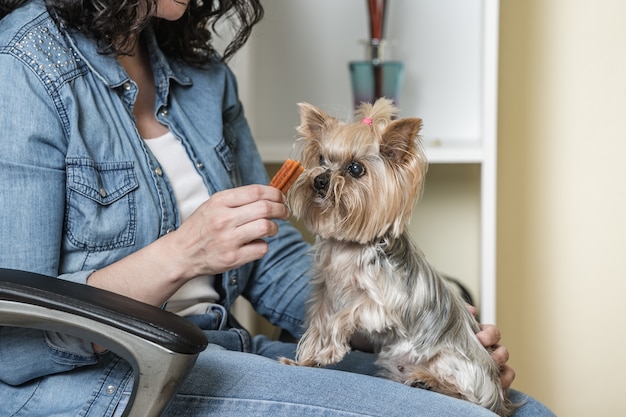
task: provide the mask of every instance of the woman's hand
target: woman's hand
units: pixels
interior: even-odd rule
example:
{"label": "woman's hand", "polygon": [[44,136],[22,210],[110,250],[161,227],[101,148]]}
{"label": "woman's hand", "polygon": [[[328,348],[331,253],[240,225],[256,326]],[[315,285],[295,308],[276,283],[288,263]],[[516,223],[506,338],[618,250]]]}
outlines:
{"label": "woman's hand", "polygon": [[476,334],[476,335],[481,343],[484,347],[491,350],[491,356],[500,368],[500,378],[503,389],[506,390],[510,387],[515,377],[515,372],[507,363],[509,358],[509,354],[508,350],[505,346],[499,345],[500,333],[497,327],[493,325],[488,325],[480,324],[481,331]]}
{"label": "woman's hand", "polygon": [[[491,351],[491,356],[500,369],[500,378],[502,387],[506,391],[512,384],[515,378],[515,371],[507,363],[509,359],[509,353],[507,348],[499,344],[501,337],[499,329],[495,325],[479,324],[481,330],[475,335],[483,346]],[[473,315],[476,315],[476,308],[472,306],[468,306],[468,308]]]}
{"label": "woman's hand", "polygon": [[278,227],[273,219],[286,219],[289,215],[283,194],[272,187],[261,185],[250,185],[216,193],[196,210],[177,230],[167,234],[144,248],[106,267],[94,272],[88,279],[88,284],[124,295],[149,304],[160,306],[186,282],[197,276],[218,274],[258,259],[267,253],[269,245],[262,239],[276,235]]}
{"label": "woman's hand", "polygon": [[183,275],[187,276],[210,275],[224,272],[260,258],[268,252],[268,244],[262,239],[276,235],[278,227],[273,219],[286,219],[289,215],[283,194],[275,188],[261,185],[250,185],[216,193],[204,203],[172,234],[182,256],[181,260],[189,270]]}

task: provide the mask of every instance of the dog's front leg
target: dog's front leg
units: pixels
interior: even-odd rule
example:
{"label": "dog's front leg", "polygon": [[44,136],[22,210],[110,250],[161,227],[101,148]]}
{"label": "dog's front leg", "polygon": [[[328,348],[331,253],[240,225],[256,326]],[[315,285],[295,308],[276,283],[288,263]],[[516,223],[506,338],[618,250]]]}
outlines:
{"label": "dog's front leg", "polygon": [[312,319],[309,327],[300,340],[297,347],[296,360],[294,361],[285,358],[281,358],[281,362],[292,365],[307,366],[326,366],[340,362],[351,349],[349,342],[352,335],[355,331],[355,329],[352,317],[347,312],[340,312],[329,316],[317,313]]}
{"label": "dog's front leg", "polygon": [[318,317],[315,321],[315,326],[311,326],[299,344],[297,352],[297,356],[299,360],[312,361],[319,366],[324,366],[334,364],[341,361],[351,349],[349,342],[355,331],[354,320],[351,314],[345,311],[341,311],[329,317]]}

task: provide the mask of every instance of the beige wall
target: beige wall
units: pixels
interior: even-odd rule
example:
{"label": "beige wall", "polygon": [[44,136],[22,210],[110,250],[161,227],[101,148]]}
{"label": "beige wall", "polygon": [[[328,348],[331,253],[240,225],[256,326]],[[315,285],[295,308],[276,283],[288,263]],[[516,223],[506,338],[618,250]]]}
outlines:
{"label": "beige wall", "polygon": [[498,239],[498,322],[512,355],[511,362],[519,373],[514,386],[541,399],[561,417],[612,416],[626,413],[624,383],[626,368],[626,0],[503,0],[501,4]]}

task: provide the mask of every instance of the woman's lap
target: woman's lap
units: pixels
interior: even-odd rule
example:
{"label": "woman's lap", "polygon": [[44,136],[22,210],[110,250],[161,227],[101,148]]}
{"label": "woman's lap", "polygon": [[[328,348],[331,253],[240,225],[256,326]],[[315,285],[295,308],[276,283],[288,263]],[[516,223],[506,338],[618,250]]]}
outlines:
{"label": "woman's lap", "polygon": [[[292,357],[296,345],[270,341],[265,338],[254,338],[249,345],[250,352],[231,350],[213,344],[201,354],[196,365],[168,410],[167,416],[240,416],[353,416],[357,415],[442,417],[449,416],[495,416],[489,411],[469,403],[427,391],[408,387],[398,383],[371,376],[375,371],[373,364],[373,355],[355,351],[333,369],[308,368],[283,365],[274,359],[279,356]],[[540,404],[529,398],[524,405],[514,417],[547,416],[553,415]],[[513,390],[510,394],[515,401],[526,397],[522,394]]]}
{"label": "woman's lap", "polygon": [[[415,390],[393,382],[374,377],[336,370],[287,366],[265,357],[255,354],[230,351],[211,345],[200,357],[192,373],[184,383],[168,411],[167,416],[270,416],[274,417],[293,416],[339,416],[374,415],[387,417],[412,415],[417,416],[494,416],[485,410],[470,404],[421,390]],[[440,398],[434,402],[429,399],[435,396]]]}
{"label": "woman's lap", "polygon": [[[207,332],[212,343],[199,356],[196,364],[167,411],[167,416],[201,417],[216,416],[355,416],[360,415],[394,417],[399,416],[443,417],[450,416],[477,417],[494,417],[492,413],[473,404],[375,377],[374,356],[363,352],[353,352],[333,369],[308,368],[283,365],[274,359],[279,356],[293,357],[295,344],[272,342],[265,338],[250,339],[243,331]],[[116,407],[115,416],[119,416],[127,403],[132,380],[128,381],[131,366],[110,352],[103,356],[97,365],[62,374],[52,375],[33,384],[38,395],[24,399],[27,415],[75,415],[88,409],[91,415],[108,415]],[[530,397],[514,417],[537,417],[554,415]],[[0,385],[6,395],[28,394],[26,388]],[[522,393],[511,390],[510,397],[516,401],[526,398]],[[120,386],[109,394],[109,388],[123,382],[127,390]],[[20,404],[20,399],[16,397],[15,402]]]}

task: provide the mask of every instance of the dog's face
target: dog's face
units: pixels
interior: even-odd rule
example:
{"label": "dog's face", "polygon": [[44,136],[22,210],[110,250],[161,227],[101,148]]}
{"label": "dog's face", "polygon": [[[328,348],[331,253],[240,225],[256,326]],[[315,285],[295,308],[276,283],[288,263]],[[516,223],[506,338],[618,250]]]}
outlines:
{"label": "dog's face", "polygon": [[298,129],[302,142],[302,164],[305,169],[289,192],[288,196],[290,209],[296,217],[303,218],[307,229],[322,237],[361,243],[366,243],[390,233],[396,236],[402,232],[421,193],[423,180],[427,167],[426,160],[417,138],[422,120],[414,118],[391,120],[397,111],[388,99],[379,99],[374,105],[364,104],[357,113],[357,123],[343,123],[309,104],[300,104],[301,123]]}

